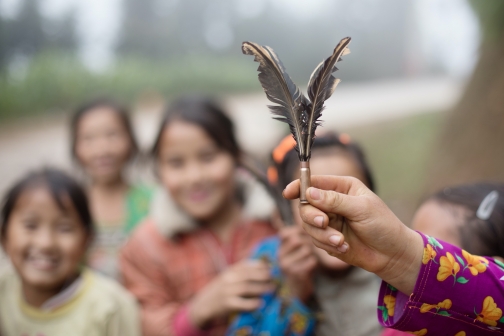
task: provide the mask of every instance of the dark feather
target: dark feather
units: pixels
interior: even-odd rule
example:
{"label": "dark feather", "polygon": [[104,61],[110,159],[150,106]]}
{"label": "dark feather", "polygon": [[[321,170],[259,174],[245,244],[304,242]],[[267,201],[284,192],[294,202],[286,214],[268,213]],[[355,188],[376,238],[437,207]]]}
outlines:
{"label": "dark feather", "polygon": [[292,210],[292,206],[289,200],[285,199],[282,194],[283,190],[277,186],[273,185],[269,182],[267,177],[266,168],[258,161],[249,156],[242,156],[240,161],[240,165],[250,172],[266,189],[270,195],[274,200],[279,212],[281,218],[283,223],[288,226],[293,224],[294,222]]}
{"label": "dark feather", "polygon": [[324,108],[324,103],[334,92],[340,80],[334,77],[333,74],[337,70],[336,63],[341,60],[341,56],[348,54],[349,50],[347,47],[351,40],[350,36],[342,39],[335,48],[332,55],[324,61],[319,64],[312,74],[309,81],[307,90],[310,102],[307,108],[308,121],[307,122],[306,150],[309,158],[313,141],[315,137],[315,131],[320,123],[319,119]]}
{"label": "dark feather", "polygon": [[254,55],[256,60],[259,64],[258,70],[260,82],[269,100],[278,105],[272,105],[268,106],[271,112],[275,115],[274,118],[288,124],[297,144],[296,151],[297,149],[301,161],[305,161],[310,157],[306,150],[306,145],[307,135],[309,131],[307,127],[308,116],[306,112],[307,99],[303,95],[286,72],[283,65],[273,50],[269,47],[250,42],[243,42],[242,47],[242,53],[249,55]]}

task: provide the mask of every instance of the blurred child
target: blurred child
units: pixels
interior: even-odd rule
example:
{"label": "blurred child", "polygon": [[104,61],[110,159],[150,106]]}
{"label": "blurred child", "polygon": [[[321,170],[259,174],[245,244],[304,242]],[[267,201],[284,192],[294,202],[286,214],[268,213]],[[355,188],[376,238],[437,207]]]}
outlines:
{"label": "blurred child", "polygon": [[[463,185],[444,189],[430,197],[419,207],[412,221],[412,228],[427,235],[431,236],[461,248],[467,252],[460,256],[462,261],[466,260],[466,265],[472,264],[467,259],[481,260],[477,256],[487,256],[492,257],[504,268],[503,260],[504,256],[504,184],[496,183],[477,183],[479,184]],[[383,331],[383,336],[409,335],[407,333],[391,329]],[[473,272],[470,268],[466,273],[459,275],[469,279]],[[437,247],[433,241],[431,253],[436,253]],[[470,267],[477,267],[475,264]]]}
{"label": "blurred child", "polygon": [[53,336],[126,335],[140,335],[140,326],[137,308],[133,298],[124,289],[114,282],[105,278],[82,266],[86,251],[93,238],[93,227],[86,196],[83,190],[74,180],[58,170],[48,169],[29,175],[13,186],[7,194],[1,213],[1,244],[11,260],[15,271],[0,276],[0,334],[10,336],[24,335],[29,336],[49,335]]}
{"label": "blurred child", "polygon": [[142,322],[144,335],[223,335],[231,312],[255,310],[261,303],[259,296],[272,289],[268,267],[264,262],[244,260],[259,241],[275,233],[267,219],[273,209],[273,205],[265,190],[240,168],[241,152],[235,137],[232,123],[219,106],[207,99],[188,97],[174,102],[167,111],[162,122],[152,153],[156,161],[157,173],[164,188],[163,192],[154,196],[150,216],[139,226],[123,249],[121,256],[121,267],[126,287],[136,296],[142,307]]}
{"label": "blurred child", "polygon": [[90,252],[88,263],[92,268],[103,274],[116,278],[118,274],[118,253],[130,233],[141,220],[147,215],[152,191],[144,186],[133,186],[129,184],[124,175],[128,164],[136,154],[138,149],[127,112],[123,107],[109,100],[100,99],[91,102],[78,109],[72,120],[72,155],[82,167],[89,180],[88,192],[91,211],[96,222],[97,232],[95,242]]}
{"label": "blurred child", "polygon": [[[380,335],[381,329],[376,318],[376,297],[380,284],[379,279],[372,274],[349,265],[313,246],[311,240],[302,229],[298,208],[299,200],[290,205],[294,214],[292,226],[284,226],[280,229],[279,236],[263,241],[253,255],[253,259],[268,259],[272,265],[272,275],[279,287],[274,293],[263,296],[265,303],[260,310],[239,315],[230,328],[227,335],[258,335],[262,333],[270,335],[307,335],[311,334],[336,336],[341,335],[363,336]],[[313,145],[310,163],[312,174],[353,176],[358,178],[373,190],[374,185],[370,171],[360,147],[349,139],[348,135],[330,133],[316,138]],[[270,167],[268,174],[270,182],[279,186],[279,190],[283,190],[288,183],[299,177],[299,163],[292,136],[287,136],[272,153],[274,166]],[[317,322],[316,314],[321,317]]]}

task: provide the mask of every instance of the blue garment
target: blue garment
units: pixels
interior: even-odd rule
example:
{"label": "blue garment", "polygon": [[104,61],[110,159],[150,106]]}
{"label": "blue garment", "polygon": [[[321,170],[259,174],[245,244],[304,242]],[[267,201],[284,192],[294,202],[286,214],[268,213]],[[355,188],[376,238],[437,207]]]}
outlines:
{"label": "blue garment", "polygon": [[262,307],[255,311],[249,312],[243,312],[237,315],[232,321],[227,333],[228,336],[246,336],[250,335],[267,336],[279,336],[284,335],[293,336],[312,335],[315,325],[315,318],[313,312],[300,301],[296,298],[290,297],[281,272],[278,262],[278,252],[280,245],[280,241],[278,237],[274,237],[267,239],[260,243],[251,258],[265,260],[270,264],[272,277],[277,289],[273,292],[265,294],[262,298],[264,303]]}

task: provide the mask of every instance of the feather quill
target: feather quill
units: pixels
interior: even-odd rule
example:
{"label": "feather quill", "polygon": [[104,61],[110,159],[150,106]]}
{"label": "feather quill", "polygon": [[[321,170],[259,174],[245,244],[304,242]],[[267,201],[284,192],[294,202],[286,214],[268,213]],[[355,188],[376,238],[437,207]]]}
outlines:
{"label": "feather quill", "polygon": [[259,80],[269,100],[275,104],[268,106],[276,119],[289,124],[291,132],[296,142],[296,149],[301,162],[300,177],[300,203],[307,203],[306,196],[306,191],[310,185],[310,173],[309,162],[311,155],[311,149],[315,136],[316,129],[320,124],[320,119],[324,107],[324,103],[333,93],[340,80],[335,78],[333,74],[337,69],[336,64],[342,57],[350,52],[348,48],[351,38],[347,37],[340,41],[334,50],[332,55],[318,65],[311,76],[308,85],[308,95],[309,99],[304,96],[286,72],[285,68],[273,49],[250,42],[242,42],[242,53],[255,56],[254,60],[259,63]]}
{"label": "feather quill", "polygon": [[348,54],[350,52],[347,46],[351,40],[350,36],[342,39],[335,48],[332,55],[318,65],[310,77],[307,90],[310,101],[307,112],[308,116],[308,132],[306,142],[306,149],[309,154],[315,135],[315,130],[320,124],[319,117],[320,119],[324,107],[324,103],[334,92],[340,80],[334,77],[333,74],[337,70],[336,63],[341,60],[341,56]]}
{"label": "feather quill", "polygon": [[306,108],[307,100],[286,72],[284,66],[275,53],[270,47],[260,45],[250,42],[244,42],[242,45],[242,53],[255,56],[255,61],[259,63],[259,80],[269,100],[278,105],[270,105],[268,106],[275,119],[289,124],[290,129],[297,143],[296,150],[297,150],[301,161],[306,161],[308,157],[306,150],[306,136],[308,133]]}

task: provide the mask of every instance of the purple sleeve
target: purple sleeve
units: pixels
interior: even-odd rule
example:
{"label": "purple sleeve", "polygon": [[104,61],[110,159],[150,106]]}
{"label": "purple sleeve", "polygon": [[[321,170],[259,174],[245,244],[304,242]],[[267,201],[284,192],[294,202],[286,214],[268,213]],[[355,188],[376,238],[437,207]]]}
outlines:
{"label": "purple sleeve", "polygon": [[504,320],[502,310],[504,306],[504,264],[492,258],[483,257],[472,255],[461,249],[423,234],[424,252],[420,271],[413,293],[408,297],[387,283],[383,282],[380,291],[378,302],[378,317],[382,325],[386,327],[404,331],[417,335],[453,335],[457,336],[480,335],[493,335],[504,334]]}

